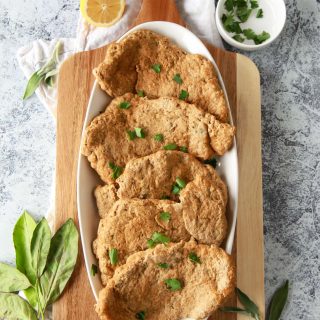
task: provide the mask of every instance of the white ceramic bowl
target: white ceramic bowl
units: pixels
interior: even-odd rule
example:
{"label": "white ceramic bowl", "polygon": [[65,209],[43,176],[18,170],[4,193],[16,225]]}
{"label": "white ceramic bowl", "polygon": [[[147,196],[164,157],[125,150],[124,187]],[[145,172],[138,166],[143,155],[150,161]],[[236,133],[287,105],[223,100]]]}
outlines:
{"label": "white ceramic bowl", "polygon": [[[80,230],[85,262],[88,275],[95,298],[97,299],[98,293],[102,286],[99,275],[92,276],[90,271],[92,264],[98,264],[92,250],[92,243],[96,238],[99,221],[99,217],[93,193],[94,189],[97,185],[102,183],[96,172],[92,169],[86,157],[80,154],[79,155],[77,181],[77,201]],[[173,23],[157,21],[159,22],[149,22],[141,24],[132,29],[119,40],[119,41],[129,33],[136,30],[143,29],[148,29],[168,37],[185,50],[191,53],[201,54],[207,58],[212,62],[217,73],[229,107],[229,104],[225,88],[219,71],[214,60],[207,49],[199,39],[191,32],[182,26]],[[224,156],[219,159],[219,164],[217,171],[227,184],[229,196],[228,209],[228,220],[229,226],[228,235],[225,244],[225,250],[231,254],[234,238],[237,212],[238,190],[238,163],[237,156],[236,141],[234,140],[233,148],[227,152]],[[111,97],[101,90],[97,82],[95,82],[91,94],[84,123],[83,130],[87,127],[93,118],[103,111],[111,100]],[[229,108],[230,119],[232,123],[232,116]]]}
{"label": "white ceramic bowl", "polygon": [[224,28],[221,18],[223,14],[227,12],[224,7],[225,0],[219,0],[216,10],[216,24],[219,32],[222,38],[229,44],[235,47],[243,50],[252,51],[261,49],[267,46],[273,42],[280,34],[285,24],[286,18],[286,9],[285,5],[284,0],[258,0],[259,7],[263,9],[264,14],[263,18],[256,18],[256,9],[245,23],[241,23],[241,28],[246,29],[250,28],[258,34],[264,31],[268,32],[270,34],[270,38],[261,44],[257,45],[254,44],[253,40],[246,40],[242,43],[235,40],[232,37],[234,34],[227,32]]}

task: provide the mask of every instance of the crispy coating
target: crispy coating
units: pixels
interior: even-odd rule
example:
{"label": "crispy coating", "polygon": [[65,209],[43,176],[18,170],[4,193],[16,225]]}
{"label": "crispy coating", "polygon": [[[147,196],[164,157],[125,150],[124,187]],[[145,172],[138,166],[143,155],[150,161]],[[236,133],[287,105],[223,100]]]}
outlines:
{"label": "crispy coating", "polygon": [[[96,117],[86,129],[82,145],[82,153],[87,156],[92,166],[105,182],[109,181],[112,170],[107,166],[110,161],[123,168],[129,160],[151,154],[163,148],[166,144],[174,143],[179,147],[186,147],[188,152],[203,160],[212,158],[215,154],[222,155],[232,146],[235,130],[234,126],[218,121],[213,115],[204,112],[195,106],[175,98],[161,98],[153,100],[139,97],[129,93],[115,99],[107,107],[104,113]],[[130,141],[127,131],[132,131],[136,128],[142,128],[146,138],[136,138]],[[123,109],[119,107],[122,101],[132,104],[129,109]],[[154,136],[159,133],[163,135],[163,141],[155,141]]]}
{"label": "crispy coating", "polygon": [[[98,67],[94,69],[94,74],[102,89],[108,93],[111,97],[117,97],[129,92],[135,93],[139,90],[143,90],[147,97],[151,98],[166,97],[178,97],[182,89],[188,92],[187,102],[193,103],[203,110],[212,114],[219,120],[223,122],[228,122],[228,110],[223,92],[221,88],[213,65],[209,60],[202,56],[197,54],[189,54],[175,45],[167,38],[149,30],[139,30],[129,34],[128,36],[118,43],[109,44],[105,59]],[[155,72],[151,67],[156,64],[161,64],[161,69],[160,73]],[[173,80],[175,74],[179,74],[182,80],[181,85]]]}
{"label": "crispy coating", "polygon": [[[167,246],[161,245],[152,250],[141,251],[130,256],[126,264],[118,268],[113,277],[106,287],[100,291],[96,310],[101,320],[112,320],[135,319],[136,314],[141,311],[145,312],[146,320],[162,320],[191,318],[199,320],[207,317],[222,305],[233,291],[235,286],[235,267],[230,257],[221,249],[215,246],[199,245],[192,241],[172,244]],[[167,288],[164,281],[171,278],[178,279],[182,285],[181,290],[172,291]],[[195,253],[200,259],[201,263],[194,263],[188,257],[191,252]],[[157,263],[166,263],[170,265],[170,269],[161,269]]]}

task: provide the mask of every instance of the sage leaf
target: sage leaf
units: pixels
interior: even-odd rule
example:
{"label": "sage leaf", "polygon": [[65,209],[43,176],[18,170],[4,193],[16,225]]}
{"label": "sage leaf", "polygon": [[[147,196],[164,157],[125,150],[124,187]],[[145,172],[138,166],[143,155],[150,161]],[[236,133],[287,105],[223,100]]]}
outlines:
{"label": "sage leaf", "polygon": [[0,292],[0,318],[3,318],[7,320],[15,320],[20,319],[37,320],[37,316],[36,316],[35,312],[28,302],[26,301],[16,294],[8,293],[4,293]]}
{"label": "sage leaf", "polygon": [[31,253],[32,265],[36,273],[36,278],[40,278],[44,270],[46,263],[50,247],[51,236],[51,232],[47,221],[44,217],[38,224],[35,229],[31,241]]}
{"label": "sage leaf", "polygon": [[256,320],[260,319],[259,313],[259,309],[255,303],[243,292],[238,288],[236,288],[236,292],[239,300],[243,306],[244,306],[246,311],[252,315]]}
{"label": "sage leaf", "polygon": [[243,309],[236,307],[223,307],[219,309],[220,311],[228,313],[238,313],[246,315],[250,315],[250,313],[249,313],[244,309]]}
{"label": "sage leaf", "polygon": [[72,274],[76,263],[78,252],[78,232],[72,219],[68,219],[64,225],[58,230],[51,240],[51,244],[46,266],[45,270],[40,279],[40,288],[44,301],[44,307],[54,302],[60,296]]}
{"label": "sage leaf", "polygon": [[287,300],[289,288],[289,281],[287,280],[284,284],[284,285],[279,288],[274,294],[271,301],[269,317],[268,320],[276,320],[280,319],[281,314],[283,310]]}
{"label": "sage leaf", "polygon": [[2,263],[0,263],[0,291],[5,292],[13,292],[20,291],[26,289],[31,286],[31,285],[28,279],[25,275],[15,268],[6,264]]}
{"label": "sage leaf", "polygon": [[35,284],[36,278],[35,272],[32,263],[31,255],[30,250],[30,246],[33,232],[36,226],[36,223],[33,218],[25,210],[18,220],[14,228],[13,234],[13,238],[16,255],[16,266],[19,271],[26,275],[29,280],[31,284]]}
{"label": "sage leaf", "polygon": [[33,73],[28,82],[23,96],[23,100],[27,99],[28,98],[33,95],[35,91],[38,87],[43,79],[44,79],[45,75],[38,74],[39,70],[37,70],[37,71]]}

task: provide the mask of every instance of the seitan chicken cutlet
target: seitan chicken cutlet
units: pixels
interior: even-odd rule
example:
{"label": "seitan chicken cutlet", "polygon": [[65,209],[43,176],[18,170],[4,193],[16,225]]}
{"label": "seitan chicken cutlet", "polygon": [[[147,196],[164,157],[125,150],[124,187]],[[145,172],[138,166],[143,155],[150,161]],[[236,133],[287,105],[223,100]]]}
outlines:
{"label": "seitan chicken cutlet", "polygon": [[118,166],[124,167],[129,160],[151,154],[161,149],[170,147],[184,150],[203,160],[209,159],[216,155],[223,155],[232,145],[235,132],[235,128],[229,124],[218,121],[214,116],[199,109],[195,106],[175,98],[162,98],[151,100],[134,95],[129,93],[115,99],[107,107],[104,113],[96,117],[86,129],[82,146],[82,153],[87,156],[92,166],[106,183],[109,179],[113,168],[109,168],[110,161]]}
{"label": "seitan chicken cutlet", "polygon": [[197,54],[189,54],[174,44],[167,38],[154,32],[147,30],[139,30],[131,33],[118,43],[109,44],[105,59],[98,67],[94,69],[94,74],[102,89],[108,93],[111,97],[117,97],[129,92],[133,93],[137,92],[141,95],[145,95],[149,98],[168,97],[174,97],[183,99],[188,102],[192,103],[206,112],[213,114],[216,118],[222,122],[228,122],[228,109],[224,95],[219,83],[218,78],[213,65],[209,60],[202,56]]}
{"label": "seitan chicken cutlet", "polygon": [[101,320],[145,319],[154,320],[182,319],[189,318],[200,320],[206,318],[220,307],[234,290],[235,284],[235,268],[231,258],[221,249],[215,246],[201,245],[191,241],[167,245],[159,245],[155,248],[133,254],[128,259],[126,264],[118,268],[107,286],[100,291],[96,310]]}

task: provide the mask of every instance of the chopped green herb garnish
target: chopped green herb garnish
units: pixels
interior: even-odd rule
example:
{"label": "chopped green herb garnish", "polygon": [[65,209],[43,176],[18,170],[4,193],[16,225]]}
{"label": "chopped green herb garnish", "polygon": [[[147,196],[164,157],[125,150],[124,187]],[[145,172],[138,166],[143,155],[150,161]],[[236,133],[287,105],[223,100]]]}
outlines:
{"label": "chopped green herb garnish", "polygon": [[143,90],[138,90],[137,93],[139,97],[145,97],[145,94]]}
{"label": "chopped green herb garnish", "polygon": [[254,40],[255,44],[260,44],[264,42],[265,41],[270,38],[270,34],[264,31],[261,34],[257,35],[255,39]]}
{"label": "chopped green herb garnish", "polygon": [[160,220],[165,221],[165,222],[170,221],[171,217],[171,214],[168,212],[164,212],[164,211],[160,213]]}
{"label": "chopped green herb garnish", "polygon": [[169,200],[170,198],[170,196],[164,195],[161,197],[161,200]]}
{"label": "chopped green herb garnish", "polygon": [[135,129],[135,133],[138,138],[145,138],[145,133],[142,128],[135,128],[134,131]]}
{"label": "chopped green herb garnish", "polygon": [[226,0],[224,6],[226,10],[230,12],[231,11],[233,11],[234,5],[234,0]]}
{"label": "chopped green herb garnish", "polygon": [[210,165],[214,168],[216,168],[217,164],[217,160],[214,158],[212,158],[208,160],[203,161],[205,162],[203,163]]}
{"label": "chopped green herb garnish", "polygon": [[174,75],[173,80],[179,84],[182,84],[183,82],[180,76],[180,74],[175,74],[175,77]]}
{"label": "chopped green herb garnish", "polygon": [[175,194],[179,194],[180,193],[180,189],[179,186],[178,186],[174,184],[172,188],[172,193]]}
{"label": "chopped green herb garnish", "polygon": [[135,318],[139,320],[145,320],[145,311],[140,311],[136,313]]}
{"label": "chopped green herb garnish", "polygon": [[170,265],[166,263],[158,263],[157,266],[163,269],[166,269],[170,268]]}
{"label": "chopped green herb garnish", "polygon": [[124,101],[119,104],[120,109],[129,109],[131,105],[131,103],[127,101]]}
{"label": "chopped green herb garnish", "polygon": [[176,178],[176,182],[177,184],[181,189],[185,187],[186,186],[186,182],[180,178],[178,178],[180,177]]}
{"label": "chopped green herb garnish", "polygon": [[176,181],[172,187],[172,193],[175,194],[179,194],[182,189],[186,186],[186,182],[182,179],[178,177],[177,176]]}
{"label": "chopped green herb garnish", "polygon": [[109,167],[112,169],[113,173],[112,172],[111,176],[114,180],[118,178],[122,173],[123,172],[123,168],[116,165],[112,162],[109,162]]}
{"label": "chopped green herb garnish", "polygon": [[93,264],[92,263],[91,270],[91,275],[94,276],[98,273],[98,269],[97,265]]}
{"label": "chopped green herb garnish", "polygon": [[264,10],[260,9],[257,11],[256,18],[263,18],[263,11]]}
{"label": "chopped green herb garnish", "polygon": [[188,151],[187,147],[186,146],[182,146],[181,148],[180,146],[180,151],[187,153]]}
{"label": "chopped green herb garnish", "polygon": [[249,28],[250,29],[245,29],[244,28],[243,33],[248,40],[252,40],[255,39],[256,35],[254,31],[253,30]]}
{"label": "chopped green herb garnish", "polygon": [[163,134],[157,134],[154,136],[154,140],[160,142],[161,142],[165,139],[164,138]]}
{"label": "chopped green herb garnish", "polygon": [[147,244],[148,248],[152,248],[156,246],[154,245],[161,244],[166,244],[170,242],[170,238],[158,232],[156,232],[150,237],[152,238],[147,240]]}
{"label": "chopped green herb garnish", "polygon": [[201,264],[200,258],[195,254],[197,253],[191,252],[190,252],[188,256],[191,261],[195,263]]}
{"label": "chopped green herb garnish", "polygon": [[118,261],[118,250],[114,248],[113,248],[109,250],[109,257],[111,265],[116,265]]}
{"label": "chopped green herb garnish", "polygon": [[251,0],[250,2],[252,10],[253,9],[260,7],[259,6],[258,2],[255,0]]}
{"label": "chopped green herb garnish", "polygon": [[127,133],[130,141],[131,140],[132,141],[133,140],[137,137],[135,131],[127,130]]}
{"label": "chopped green herb garnish", "polygon": [[171,143],[166,145],[162,148],[165,150],[176,150],[177,149],[177,145],[175,143]]}
{"label": "chopped green herb garnish", "polygon": [[232,37],[232,38],[237,41],[241,43],[244,42],[245,38],[244,38],[238,34],[237,34]]}
{"label": "chopped green herb garnish", "polygon": [[157,73],[160,73],[161,71],[161,66],[162,68],[161,64],[155,64],[150,67]]}
{"label": "chopped green herb garnish", "polygon": [[179,99],[182,100],[186,100],[187,99],[189,94],[188,93],[187,91],[183,90],[181,90],[179,95]]}
{"label": "chopped green herb garnish", "polygon": [[169,290],[173,291],[177,291],[182,289],[182,285],[180,281],[181,280],[179,280],[175,278],[171,278],[164,280],[164,282]]}
{"label": "chopped green herb garnish", "polygon": [[223,14],[222,19],[223,24],[225,28],[228,32],[236,33],[238,34],[242,33],[242,30],[240,26],[240,23],[234,20],[234,16],[232,14],[228,15]]}
{"label": "chopped green herb garnish", "polygon": [[241,22],[246,22],[251,14],[252,10],[247,7],[242,7],[237,9],[237,16]]}

